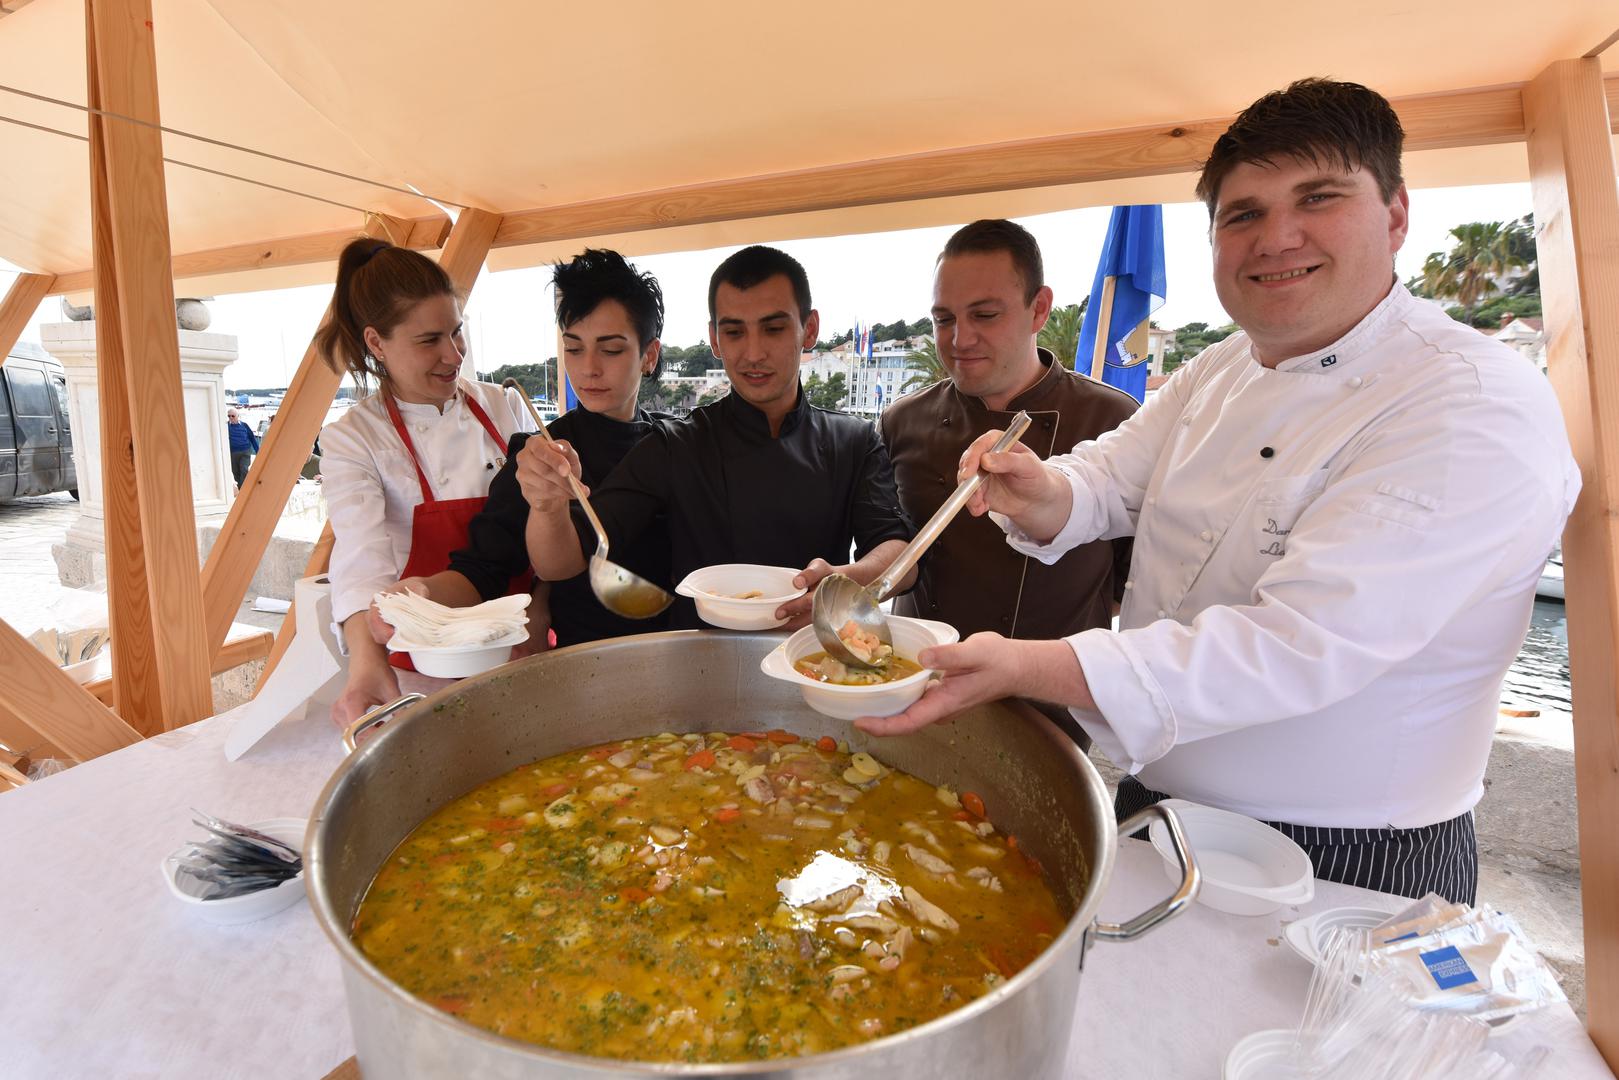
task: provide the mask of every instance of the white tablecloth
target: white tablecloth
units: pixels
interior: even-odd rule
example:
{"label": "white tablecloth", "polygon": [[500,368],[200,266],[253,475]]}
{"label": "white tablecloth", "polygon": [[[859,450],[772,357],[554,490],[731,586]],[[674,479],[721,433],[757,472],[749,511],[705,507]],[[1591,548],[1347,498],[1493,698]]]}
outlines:
{"label": "white tablecloth", "polygon": [[[337,960],[305,902],[261,922],[228,928],[204,923],[168,895],[158,868],[162,858],[195,832],[189,806],[237,821],[306,815],[343,752],[324,715],[280,727],[237,763],[226,763],[221,749],[232,715],[225,714],[88,763],[0,798],[0,1076],[11,1078],[118,1077],[319,1078],[354,1053]],[[1198,906],[1134,944],[1095,944],[1085,964],[1068,1072],[1076,1077],[1217,1078],[1228,1048],[1251,1031],[1296,1025],[1311,971],[1280,939],[1283,923],[1320,909],[1351,904],[1397,909],[1400,898],[1320,882],[1313,904],[1261,918],[1237,918]],[[1555,1052],[1542,1075],[1550,1080],[1612,1077],[1571,1010],[1563,1006],[1535,1014],[1498,1038],[1502,1048],[1547,1043]],[[1103,919],[1131,917],[1170,890],[1155,853],[1144,843],[1125,841],[1102,909]]]}

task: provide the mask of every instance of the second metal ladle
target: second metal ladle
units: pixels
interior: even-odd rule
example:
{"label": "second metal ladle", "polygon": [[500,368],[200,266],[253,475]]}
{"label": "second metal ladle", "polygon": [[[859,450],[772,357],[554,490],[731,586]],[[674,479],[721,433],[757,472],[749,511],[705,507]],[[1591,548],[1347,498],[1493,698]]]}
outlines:
{"label": "second metal ladle", "polygon": [[[869,586],[863,586],[845,574],[830,574],[819,583],[812,601],[812,623],[818,640],[828,655],[850,666],[868,668],[885,666],[886,659],[874,662],[860,658],[846,646],[837,632],[851,621],[863,632],[873,635],[882,643],[893,646],[888,622],[878,605],[886,598],[959,512],[984,480],[986,474],[980,471],[963,480],[878,579]],[[1018,441],[1032,421],[1027,411],[1019,411],[989,452],[1004,452]]]}
{"label": "second metal ladle", "polygon": [[[625,618],[636,619],[650,618],[662,612],[673,602],[674,596],[660,587],[608,559],[609,542],[604,528],[585,495],[579,480],[570,473],[569,481],[575,496],[589,521],[597,538],[597,547],[588,564],[588,578],[592,591],[605,608]],[[539,434],[554,445],[556,441],[550,434],[532,402],[524,395],[523,400],[537,424]]]}

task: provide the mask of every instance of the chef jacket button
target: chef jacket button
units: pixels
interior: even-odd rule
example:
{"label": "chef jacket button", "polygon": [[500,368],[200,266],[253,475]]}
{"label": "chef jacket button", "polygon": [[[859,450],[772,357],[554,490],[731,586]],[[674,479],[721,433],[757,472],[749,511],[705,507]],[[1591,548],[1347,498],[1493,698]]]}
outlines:
{"label": "chef jacket button", "polygon": [[1203,530],[1200,534],[1201,539],[1206,542],[1213,540],[1213,534],[1208,530]]}
{"label": "chef jacket button", "polygon": [[1052,421],[1047,420],[1043,422],[1043,428],[1048,431],[1052,429]]}
{"label": "chef jacket button", "polygon": [[942,426],[950,426],[950,418],[947,417],[942,420]]}
{"label": "chef jacket button", "polygon": [[1167,611],[1164,609],[1157,609],[1157,617],[1161,619],[1167,617]]}
{"label": "chef jacket button", "polygon": [[438,479],[438,483],[442,485],[448,483],[448,478],[447,474],[445,475],[441,475]]}
{"label": "chef jacket button", "polygon": [[1189,426],[1192,421],[1191,417],[1187,416],[1183,416],[1180,421],[1183,426]]}
{"label": "chef jacket button", "polygon": [[1124,583],[1124,587],[1127,591],[1133,589],[1134,585],[1134,581],[1127,581]]}
{"label": "chef jacket button", "polygon": [[1009,616],[1004,615],[1001,616],[999,621],[1003,626],[1009,624]]}
{"label": "chef jacket button", "polygon": [[1156,506],[1156,497],[1150,497],[1146,500],[1149,506]]}
{"label": "chef jacket button", "polygon": [[1350,378],[1349,382],[1352,387],[1357,388],[1362,386],[1364,380],[1359,376],[1355,376]]}

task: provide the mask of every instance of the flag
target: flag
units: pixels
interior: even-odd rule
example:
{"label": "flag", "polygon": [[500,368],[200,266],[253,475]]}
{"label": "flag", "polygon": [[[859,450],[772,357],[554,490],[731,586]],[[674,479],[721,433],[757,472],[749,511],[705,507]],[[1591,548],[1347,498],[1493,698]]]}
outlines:
{"label": "flag", "polygon": [[864,350],[864,356],[868,361],[872,359],[874,354],[874,344],[871,328],[867,327],[865,331]]}
{"label": "flag", "polygon": [[[1163,303],[1167,294],[1161,205],[1114,206],[1093,284],[1075,356],[1075,371],[1090,372],[1099,332],[1105,341],[1103,381],[1128,392],[1139,401],[1144,400],[1149,363],[1129,355],[1124,340]],[[1106,278],[1115,278],[1110,313],[1101,311]],[[1106,316],[1108,325],[1099,331],[1098,324]]]}

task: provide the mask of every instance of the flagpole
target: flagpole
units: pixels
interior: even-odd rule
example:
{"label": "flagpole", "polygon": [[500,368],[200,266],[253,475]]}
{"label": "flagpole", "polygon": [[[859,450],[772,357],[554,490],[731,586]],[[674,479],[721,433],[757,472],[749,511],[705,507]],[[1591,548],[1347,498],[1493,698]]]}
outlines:
{"label": "flagpole", "polygon": [[1103,381],[1106,357],[1113,336],[1110,327],[1116,280],[1115,275],[1109,275],[1104,278],[1101,297],[1099,303],[1090,375],[1094,380]]}

